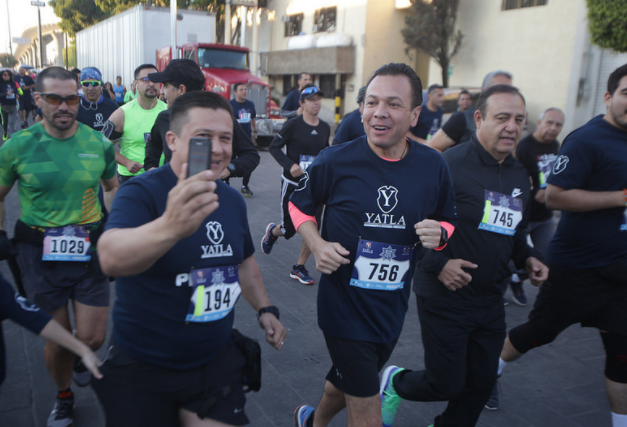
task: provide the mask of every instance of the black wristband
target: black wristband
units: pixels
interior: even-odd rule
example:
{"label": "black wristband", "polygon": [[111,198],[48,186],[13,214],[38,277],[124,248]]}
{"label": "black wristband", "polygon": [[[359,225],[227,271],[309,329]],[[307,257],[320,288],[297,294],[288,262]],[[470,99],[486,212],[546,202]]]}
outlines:
{"label": "black wristband", "polygon": [[268,306],[263,308],[262,308],[258,311],[257,315],[258,321],[262,315],[266,313],[273,313],[278,320],[280,317],[279,310],[277,307],[273,306]]}

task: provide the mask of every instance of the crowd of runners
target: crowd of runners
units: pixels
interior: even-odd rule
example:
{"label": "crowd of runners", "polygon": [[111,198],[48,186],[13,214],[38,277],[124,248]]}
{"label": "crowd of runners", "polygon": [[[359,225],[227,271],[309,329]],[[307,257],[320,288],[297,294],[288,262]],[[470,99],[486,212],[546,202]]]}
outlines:
{"label": "crowd of runners", "polygon": [[[443,124],[443,87],[431,84],[424,100],[422,82],[410,65],[391,63],[376,69],[357,97],[358,109],[348,114],[335,133],[319,116],[323,94],[308,72],[300,74],[297,88],[288,94],[283,109],[293,112],[268,149],[282,170],[276,195],[278,220],[267,225],[260,247],[267,256],[282,238],[302,237],[301,250],[288,276],[304,286],[315,284],[305,265],[311,254],[320,273],[316,314],[332,364],[319,385],[321,397],[315,406],[295,401],[295,427],[325,427],[344,408],[350,427],[392,427],[402,401],[449,402],[433,427],[474,427],[484,409],[498,410],[498,380],[507,365],[529,351],[553,341],[565,328],[578,323],[599,329],[606,354],[605,378],[613,427],[627,426],[627,63],[609,75],[605,97],[606,110],[558,142],[565,118],[561,109],[547,105],[532,133],[522,139],[527,103],[508,71],[488,73],[474,107],[469,92],[460,93],[459,111]],[[9,262],[18,293],[0,276],[0,319],[11,318],[45,338],[44,361],[58,392],[47,426],[64,427],[73,424],[74,395],[72,385],[93,387],[110,426],[239,426],[247,424],[244,391],[259,389],[260,346],[233,328],[236,303],[241,295],[254,310],[269,345],[280,351],[289,337],[257,264],[244,196],[254,196],[248,183],[261,158],[256,148],[256,113],[245,84],[236,85],[232,101],[204,89],[205,77],[193,60],[174,60],[160,73],[152,63],[137,66],[130,91],[118,79],[108,87],[97,67],[69,71],[59,67],[46,68],[34,80],[21,68],[18,77],[3,69],[0,90],[5,141],[0,149],[0,258]],[[413,291],[415,295],[425,356],[410,367],[391,365]],[[510,286],[515,304],[527,305],[523,281],[541,287],[527,322],[506,332],[504,293]],[[16,182],[21,214],[16,224],[5,224],[5,199]],[[208,166],[201,173],[187,173],[198,154],[191,146],[200,141],[211,147]],[[105,343],[107,317],[114,321],[104,363],[93,352]],[[0,334],[0,385],[5,375],[4,346]],[[239,191],[228,185],[231,177],[244,177]],[[110,313],[110,282],[115,280],[116,298]]]}

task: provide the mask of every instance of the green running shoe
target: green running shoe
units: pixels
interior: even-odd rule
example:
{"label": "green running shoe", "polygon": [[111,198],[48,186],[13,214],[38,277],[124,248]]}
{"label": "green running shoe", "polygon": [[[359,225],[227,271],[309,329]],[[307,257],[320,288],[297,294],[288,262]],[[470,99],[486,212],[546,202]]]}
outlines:
{"label": "green running shoe", "polygon": [[380,390],[382,421],[383,427],[392,427],[393,425],[398,407],[402,399],[396,392],[393,386],[393,377],[405,369],[395,366],[390,366],[384,370]]}

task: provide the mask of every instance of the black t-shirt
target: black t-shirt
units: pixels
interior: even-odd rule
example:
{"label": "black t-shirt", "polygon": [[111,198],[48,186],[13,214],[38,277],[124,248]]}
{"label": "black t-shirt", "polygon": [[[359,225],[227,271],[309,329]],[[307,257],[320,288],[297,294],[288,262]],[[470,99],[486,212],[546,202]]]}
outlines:
{"label": "black t-shirt", "polygon": [[18,93],[16,84],[12,81],[0,81],[0,104],[4,106],[12,106],[17,105],[17,101]]}
{"label": "black t-shirt", "polygon": [[416,126],[412,127],[410,131],[413,135],[426,140],[432,137],[442,125],[442,119],[444,111],[442,108],[438,108],[435,112],[429,109],[426,104],[423,104]]}
{"label": "black t-shirt", "polygon": [[[565,138],[548,183],[566,189],[579,189],[596,192],[609,191],[621,191],[627,187],[627,131],[610,124],[600,115],[574,131]],[[573,212],[563,211],[556,233],[549,246],[547,257],[552,263],[571,268],[593,268],[606,266],[627,258],[627,219],[625,206],[586,212]]]}
{"label": "black t-shirt", "polygon": [[474,121],[474,112],[477,110],[473,107],[461,112],[455,112],[442,127],[442,129],[446,134],[450,138],[454,141],[456,145],[462,142],[465,142],[471,139],[475,132],[476,128]]}
{"label": "black t-shirt", "polygon": [[97,103],[92,103],[88,101],[83,97],[81,98],[77,117],[77,121],[78,121],[90,127],[95,130],[100,132],[111,115],[119,106],[114,102],[108,99],[105,99],[102,95]]}
{"label": "black t-shirt", "polygon": [[321,276],[318,294],[318,324],[325,333],[340,338],[370,342],[392,343],[400,334],[407,309],[415,263],[421,247],[413,225],[425,219],[456,223],[454,193],[448,168],[443,158],[438,152],[414,141],[410,143],[406,156],[397,161],[389,161],[378,156],[370,147],[365,136],[352,141],[324,149],[307,170],[290,200],[302,213],[313,216],[320,205],[326,205],[320,233],[323,239],[340,244],[349,251],[350,264],[341,265],[333,274]]}
{"label": "black t-shirt", "polygon": [[[299,179],[290,175],[290,168],[295,164],[301,164],[301,155],[313,156],[317,156],[321,150],[328,146],[330,134],[330,126],[325,122],[320,119],[318,125],[312,126],[306,123],[302,115],[287,122],[273,140],[269,148],[271,154],[283,168],[283,177],[289,181],[297,183]],[[282,148],[286,145],[286,153],[283,153]]]}
{"label": "black t-shirt", "polygon": [[546,183],[553,165],[557,157],[559,150],[559,143],[555,140],[548,144],[544,144],[535,139],[532,134],[520,141],[516,150],[517,160],[524,165],[532,179],[533,186],[531,202],[530,221],[543,221],[552,217],[552,211],[548,209],[545,203],[541,203],[535,200],[535,196],[540,189],[546,188]]}
{"label": "black t-shirt", "polygon": [[337,145],[351,141],[365,135],[365,131],[362,119],[362,115],[358,108],[344,117],[340,125],[337,129],[333,139],[333,145]]}
{"label": "black t-shirt", "polygon": [[17,75],[15,79],[19,84],[23,91],[23,97],[30,96],[31,92],[31,89],[25,89],[25,86],[29,86],[35,84],[34,80],[29,76],[27,75],[23,76]]}

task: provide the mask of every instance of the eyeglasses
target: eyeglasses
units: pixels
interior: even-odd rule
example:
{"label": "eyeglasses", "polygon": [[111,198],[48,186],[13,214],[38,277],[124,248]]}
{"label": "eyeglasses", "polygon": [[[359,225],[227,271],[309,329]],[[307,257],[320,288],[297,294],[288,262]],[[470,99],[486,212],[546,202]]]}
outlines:
{"label": "eyeglasses", "polygon": [[103,83],[99,81],[82,81],[81,84],[82,86],[87,88],[88,86],[96,87],[100,86]]}
{"label": "eyeglasses", "polygon": [[305,96],[313,94],[316,94],[320,92],[320,90],[318,87],[314,86],[304,89],[301,93],[300,96],[301,99]]}
{"label": "eyeglasses", "polygon": [[148,83],[146,82],[151,82],[151,80],[147,77],[142,77],[140,78],[135,79],[141,81]]}
{"label": "eyeglasses", "polygon": [[61,96],[56,94],[35,92],[38,94],[48,103],[52,105],[57,105],[55,106],[61,105],[64,101],[69,106],[73,106],[77,105],[80,101],[81,96],[77,95],[70,95],[66,97]]}

